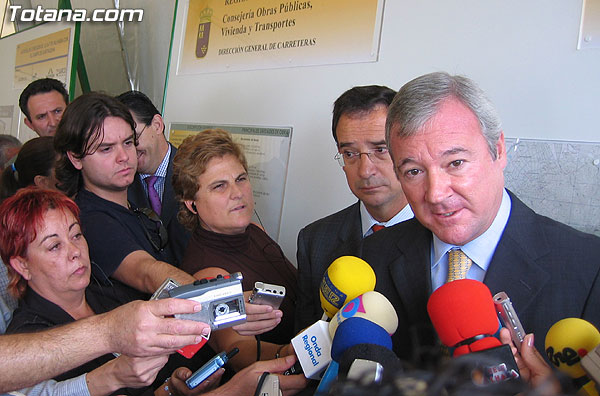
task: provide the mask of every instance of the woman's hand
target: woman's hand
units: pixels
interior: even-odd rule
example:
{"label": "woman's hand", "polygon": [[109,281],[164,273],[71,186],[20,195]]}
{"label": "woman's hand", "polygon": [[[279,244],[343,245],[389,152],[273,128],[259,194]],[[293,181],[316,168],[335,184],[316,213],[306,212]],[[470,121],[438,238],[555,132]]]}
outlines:
{"label": "woman's hand", "polygon": [[280,375],[295,364],[296,360],[295,354],[285,357],[273,360],[257,362],[240,371],[230,380],[227,383],[211,392],[207,395],[213,396],[222,395],[249,396],[253,395],[257,387],[260,376],[265,372],[278,374],[280,388],[284,395],[287,396],[295,394],[306,387],[308,381],[302,374],[298,375]]}
{"label": "woman's hand", "polygon": [[502,343],[510,346],[521,375],[522,379],[530,384],[531,387],[536,388],[546,386],[549,393],[543,392],[539,394],[556,394],[560,393],[560,385],[553,375],[551,367],[547,363],[535,347],[533,334],[527,334],[524,339],[521,345],[521,352],[519,353],[511,338],[509,330],[503,327],[500,332],[500,339]]}
{"label": "woman's hand", "polygon": [[[170,394],[174,396],[193,396],[202,394],[218,387],[221,378],[226,369],[221,368],[214,373],[192,390],[188,388],[185,382],[192,374],[191,370],[185,367],[180,367],[174,371],[170,377],[163,386],[156,390],[155,395],[158,396]],[[168,386],[169,391],[165,391],[165,386]]]}
{"label": "woman's hand", "polygon": [[[232,328],[239,334],[243,336],[253,336],[267,332],[275,328],[281,321],[283,314],[282,310],[274,310],[270,305],[263,305],[253,304],[246,302],[245,305],[247,320],[244,324],[237,325]],[[246,292],[244,297],[246,301],[248,300],[246,294],[251,292]]]}
{"label": "woman's hand", "polygon": [[86,379],[88,384],[88,388],[92,396],[104,395],[109,394],[119,389],[128,387],[137,388],[148,386],[152,384],[161,368],[165,365],[168,359],[168,355],[161,355],[153,357],[148,357],[140,358],[121,355],[87,374]]}

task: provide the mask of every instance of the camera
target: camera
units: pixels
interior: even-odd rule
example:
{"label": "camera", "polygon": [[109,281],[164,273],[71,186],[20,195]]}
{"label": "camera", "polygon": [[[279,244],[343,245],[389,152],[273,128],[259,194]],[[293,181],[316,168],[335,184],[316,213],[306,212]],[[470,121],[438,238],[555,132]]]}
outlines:
{"label": "camera", "polygon": [[203,322],[209,324],[212,330],[222,329],[246,322],[246,316],[242,284],[242,274],[238,272],[224,276],[219,274],[216,278],[207,278],[198,280],[191,284],[178,287],[168,291],[169,296],[175,298],[189,299],[202,303],[202,308],[199,312],[191,314],[176,314],[176,318],[193,320]]}

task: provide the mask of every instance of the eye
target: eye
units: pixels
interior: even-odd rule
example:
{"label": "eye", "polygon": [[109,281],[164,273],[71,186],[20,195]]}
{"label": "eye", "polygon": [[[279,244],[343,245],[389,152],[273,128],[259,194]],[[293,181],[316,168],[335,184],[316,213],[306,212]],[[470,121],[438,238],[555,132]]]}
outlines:
{"label": "eye", "polygon": [[388,152],[388,151],[387,147],[378,147],[374,149],[374,152],[377,154],[387,154]]}
{"label": "eye", "polygon": [[82,238],[83,236],[84,235],[80,232],[76,233],[73,237],[73,239],[78,240]]}
{"label": "eye", "polygon": [[57,109],[53,112],[55,112],[55,114],[61,114],[63,111],[63,109]]}
{"label": "eye", "polygon": [[416,169],[408,169],[404,174],[408,177],[413,177],[417,176],[420,172],[420,170]]}
{"label": "eye", "polygon": [[238,177],[237,181],[240,182],[246,181],[248,179],[247,175],[243,175],[243,176]]}
{"label": "eye", "polygon": [[455,160],[450,163],[451,168],[452,167],[460,167],[464,162],[464,160]]}
{"label": "eye", "polygon": [[111,151],[111,147],[109,146],[101,148],[101,150],[100,151],[104,153],[107,153]]}
{"label": "eye", "polygon": [[213,186],[213,190],[222,189],[224,187],[224,183],[219,183]]}
{"label": "eye", "polygon": [[60,248],[60,243],[54,243],[56,244],[52,244],[49,249],[50,251],[54,251],[58,250],[59,246]]}
{"label": "eye", "polygon": [[343,156],[349,159],[355,158],[358,154],[357,152],[351,151],[345,151],[341,154],[343,154]]}

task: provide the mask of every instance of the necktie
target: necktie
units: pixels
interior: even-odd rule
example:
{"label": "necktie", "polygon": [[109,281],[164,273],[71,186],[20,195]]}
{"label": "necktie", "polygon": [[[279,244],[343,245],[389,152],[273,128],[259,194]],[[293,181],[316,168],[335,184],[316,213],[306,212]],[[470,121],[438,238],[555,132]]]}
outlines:
{"label": "necktie", "polygon": [[148,188],[148,194],[151,207],[154,211],[154,212],[160,216],[161,212],[161,201],[158,193],[154,186],[159,177],[160,176],[150,176],[144,179],[146,183]]}
{"label": "necktie", "polygon": [[448,273],[447,282],[466,278],[467,273],[469,269],[472,264],[472,260],[460,249],[452,249],[448,251]]}
{"label": "necktie", "polygon": [[377,224],[375,224],[370,228],[373,230],[373,234],[374,233],[384,228],[385,228],[385,226]]}

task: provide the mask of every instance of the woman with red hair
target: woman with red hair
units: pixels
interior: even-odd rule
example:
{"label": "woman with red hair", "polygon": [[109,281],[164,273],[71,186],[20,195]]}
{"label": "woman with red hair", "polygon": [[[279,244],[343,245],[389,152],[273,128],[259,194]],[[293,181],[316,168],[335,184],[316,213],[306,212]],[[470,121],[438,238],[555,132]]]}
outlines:
{"label": "woman with red hair", "polygon": [[[68,323],[97,314],[106,312],[128,301],[128,296],[115,287],[104,287],[96,282],[90,283],[91,267],[87,243],[81,231],[78,206],[62,193],[27,186],[0,204],[0,255],[8,267],[9,279],[9,292],[19,299],[19,305],[8,328],[7,333],[29,332]],[[55,378],[60,381],[87,373],[87,383],[91,395],[106,395],[116,392],[130,394],[146,394],[145,390],[123,388],[140,388],[151,385],[162,367],[167,363],[168,355],[145,358],[131,358],[124,355],[115,358],[114,354],[106,354]],[[155,393],[168,394],[162,385]],[[199,386],[199,390],[206,391],[206,386]],[[170,374],[172,370],[168,369],[165,374]]]}

